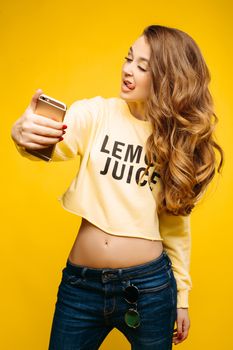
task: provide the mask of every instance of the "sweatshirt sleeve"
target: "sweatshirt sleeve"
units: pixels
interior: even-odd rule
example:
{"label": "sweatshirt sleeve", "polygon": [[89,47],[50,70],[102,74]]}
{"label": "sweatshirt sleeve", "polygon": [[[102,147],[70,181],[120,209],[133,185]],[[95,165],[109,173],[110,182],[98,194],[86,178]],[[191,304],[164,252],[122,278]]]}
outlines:
{"label": "sweatshirt sleeve", "polygon": [[[52,156],[51,161],[63,161],[72,159],[78,155],[83,156],[90,136],[93,125],[96,123],[98,114],[100,110],[101,96],[97,96],[89,99],[84,99],[73,102],[67,110],[63,122],[63,124],[67,125],[66,133],[63,136],[64,139],[61,141],[56,143]],[[21,155],[31,160],[36,161],[42,161],[42,159],[28,153],[25,148],[15,144],[18,151]]]}
{"label": "sweatshirt sleeve", "polygon": [[190,215],[186,216],[178,216],[170,215],[166,213],[159,214],[159,224],[161,237],[163,238],[163,242],[164,248],[167,252],[172,262],[172,266],[174,274],[177,284],[177,308],[185,308],[189,307],[188,298],[189,292],[192,288],[192,281],[189,272],[190,267],[191,245],[191,234]]}

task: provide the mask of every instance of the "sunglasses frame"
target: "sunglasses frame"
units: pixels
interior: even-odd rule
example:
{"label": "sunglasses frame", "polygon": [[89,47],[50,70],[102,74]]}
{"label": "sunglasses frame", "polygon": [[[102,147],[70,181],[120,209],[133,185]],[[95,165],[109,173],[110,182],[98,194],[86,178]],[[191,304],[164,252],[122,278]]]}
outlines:
{"label": "sunglasses frame", "polygon": [[129,285],[123,289],[124,293],[127,293],[127,288],[129,288],[131,289],[132,287],[137,290],[137,296],[135,301],[133,302],[129,301],[125,296],[124,299],[128,304],[133,305],[136,307],[134,308],[130,308],[126,311],[125,315],[125,319],[126,317],[127,313],[132,311],[136,313],[139,319],[139,321],[136,326],[129,325],[126,321],[126,319],[125,321],[127,325],[128,326],[132,328],[137,328],[140,324],[140,315],[137,309],[137,302],[139,295],[139,291],[138,287],[132,284]]}

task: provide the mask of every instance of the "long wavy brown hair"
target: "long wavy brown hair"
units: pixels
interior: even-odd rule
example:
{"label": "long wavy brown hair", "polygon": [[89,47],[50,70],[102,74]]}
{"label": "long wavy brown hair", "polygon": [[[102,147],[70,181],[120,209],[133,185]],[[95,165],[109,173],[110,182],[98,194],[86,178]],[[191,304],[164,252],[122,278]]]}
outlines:
{"label": "long wavy brown hair", "polygon": [[197,202],[200,198],[215,175],[217,164],[217,159],[214,148],[220,152],[220,159],[217,170],[220,174],[224,159],[224,153],[221,147],[214,139],[214,129],[219,119],[214,112],[213,100],[208,87],[210,80],[210,73],[199,48],[193,39],[183,31],[173,28],[157,25],[150,25],[144,29],[142,34],[151,48],[150,67],[152,78],[151,90],[148,98],[145,102],[145,116],[152,124],[153,131],[146,143],[146,154],[148,165],[143,175],[148,173],[148,169],[152,164],[161,177],[161,188],[158,195],[158,203],[157,207],[158,213],[165,212],[172,215],[189,215]]}

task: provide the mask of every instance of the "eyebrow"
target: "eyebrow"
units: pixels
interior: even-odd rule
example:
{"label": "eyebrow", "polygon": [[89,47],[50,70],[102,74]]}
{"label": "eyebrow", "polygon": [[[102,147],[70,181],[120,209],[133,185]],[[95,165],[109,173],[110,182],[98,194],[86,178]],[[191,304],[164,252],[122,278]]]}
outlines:
{"label": "eyebrow", "polygon": [[[144,61],[149,62],[149,60],[143,57],[139,57],[139,59]],[[131,46],[129,50],[129,51],[133,52],[133,48]]]}

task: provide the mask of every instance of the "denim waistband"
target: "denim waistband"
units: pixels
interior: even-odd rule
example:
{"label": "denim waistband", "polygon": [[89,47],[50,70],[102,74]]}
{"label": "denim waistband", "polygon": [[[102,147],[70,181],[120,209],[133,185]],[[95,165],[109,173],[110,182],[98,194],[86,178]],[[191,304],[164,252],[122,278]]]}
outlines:
{"label": "denim waistband", "polygon": [[103,280],[104,277],[111,279],[131,278],[135,276],[143,275],[160,270],[163,268],[169,268],[172,264],[170,258],[165,250],[163,250],[160,256],[146,263],[134,266],[129,267],[117,268],[94,268],[77,264],[73,264],[68,258],[66,262],[66,266],[65,269],[69,272],[77,276],[88,278],[88,277],[99,280]]}

